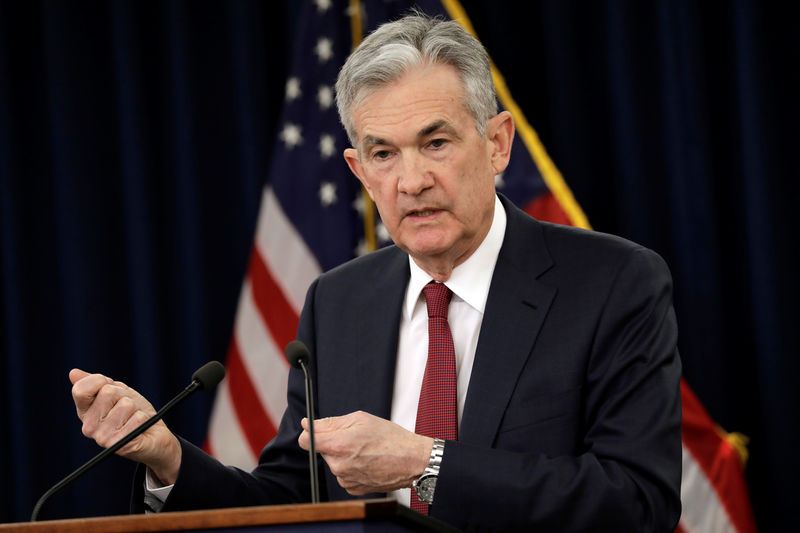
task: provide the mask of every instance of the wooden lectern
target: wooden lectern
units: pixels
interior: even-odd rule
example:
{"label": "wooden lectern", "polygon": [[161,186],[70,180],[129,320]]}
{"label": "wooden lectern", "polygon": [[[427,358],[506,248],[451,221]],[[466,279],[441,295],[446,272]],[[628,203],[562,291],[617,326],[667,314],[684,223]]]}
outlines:
{"label": "wooden lectern", "polygon": [[444,523],[419,514],[399,504],[394,499],[374,499],[339,502],[235,508],[142,515],[131,515],[5,524],[0,524],[0,533],[16,532],[27,533],[127,533],[177,531],[220,533],[246,532],[250,533],[299,532],[333,532],[340,533],[363,532],[445,532],[449,533],[458,531]]}

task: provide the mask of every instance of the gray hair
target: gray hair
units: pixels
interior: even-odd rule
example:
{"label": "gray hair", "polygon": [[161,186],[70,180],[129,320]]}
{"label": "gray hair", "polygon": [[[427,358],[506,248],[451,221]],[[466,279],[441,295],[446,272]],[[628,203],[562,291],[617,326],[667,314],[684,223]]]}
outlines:
{"label": "gray hair", "polygon": [[481,136],[485,135],[488,121],[497,113],[497,103],[488,54],[479,41],[473,37],[457,22],[429,17],[420,13],[414,13],[396,21],[382,25],[367,37],[348,58],[339,73],[335,88],[338,114],[353,147],[357,147],[358,141],[351,112],[358,103],[372,92],[397,80],[405,73],[415,67],[427,64],[446,64],[455,68],[464,86],[464,107],[473,116],[477,130]]}

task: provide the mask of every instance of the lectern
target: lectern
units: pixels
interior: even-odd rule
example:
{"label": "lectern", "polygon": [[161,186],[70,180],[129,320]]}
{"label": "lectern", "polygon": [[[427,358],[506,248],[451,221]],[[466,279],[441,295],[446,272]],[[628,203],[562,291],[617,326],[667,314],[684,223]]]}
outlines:
{"label": "lectern", "polygon": [[16,532],[31,533],[128,533],[177,531],[218,533],[333,532],[339,533],[374,532],[443,532],[450,533],[459,531],[446,524],[414,512],[391,499],[375,499],[313,504],[281,505],[167,513],[146,515],[132,515],[6,524],[0,525],[0,533]]}

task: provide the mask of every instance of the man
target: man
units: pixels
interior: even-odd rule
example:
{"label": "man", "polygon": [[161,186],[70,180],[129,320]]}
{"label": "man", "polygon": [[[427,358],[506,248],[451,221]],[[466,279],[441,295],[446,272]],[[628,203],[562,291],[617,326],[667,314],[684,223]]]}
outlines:
{"label": "man", "polygon": [[[337,105],[353,147],[344,151],[345,160],[372,197],[396,245],[357,259],[320,276],[309,288],[297,335],[311,349],[317,401],[316,445],[322,459],[321,495],[331,500],[393,491],[401,501],[463,529],[537,528],[564,531],[672,531],[680,515],[680,374],[669,271],[657,254],[619,238],[534,221],[494,192],[494,176],[506,169],[515,129],[509,112],[497,112],[488,58],[480,44],[456,24],[414,15],[378,28],[348,59],[337,80]],[[224,466],[158,424],[120,452],[147,466],[146,499],[152,507],[168,510],[309,501],[306,427],[302,371],[290,371],[288,406],[276,437],[264,450],[252,474]],[[72,370],[73,395],[85,434],[107,447],[154,412],[152,406],[134,390],[103,376]],[[451,380],[447,386],[430,385],[437,379]]]}

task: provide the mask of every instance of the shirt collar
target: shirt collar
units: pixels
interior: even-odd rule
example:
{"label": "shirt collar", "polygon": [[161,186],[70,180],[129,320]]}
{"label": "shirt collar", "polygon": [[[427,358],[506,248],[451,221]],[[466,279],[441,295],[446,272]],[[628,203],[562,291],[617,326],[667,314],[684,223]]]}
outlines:
{"label": "shirt collar", "polygon": [[[503,242],[507,220],[507,216],[499,198],[495,195],[494,215],[490,229],[483,241],[472,255],[463,263],[455,267],[450,277],[445,284],[454,294],[482,314],[484,311],[493,272]],[[420,268],[409,255],[410,277],[404,302],[405,319],[410,319],[423,287],[433,279],[430,275]]]}

